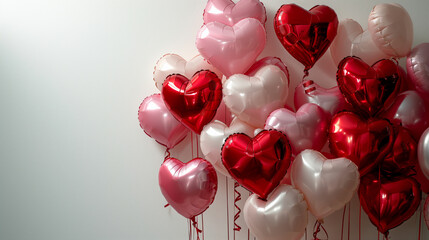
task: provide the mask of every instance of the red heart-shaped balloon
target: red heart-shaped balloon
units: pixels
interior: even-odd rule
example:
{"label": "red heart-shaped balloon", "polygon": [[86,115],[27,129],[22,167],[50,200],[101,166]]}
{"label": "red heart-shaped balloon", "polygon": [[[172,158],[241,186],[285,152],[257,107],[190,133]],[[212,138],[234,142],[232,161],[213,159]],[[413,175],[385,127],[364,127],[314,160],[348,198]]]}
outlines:
{"label": "red heart-shaped balloon", "polygon": [[274,27],[278,38],[288,52],[305,66],[305,70],[308,71],[314,64],[326,51],[337,34],[338,20],[335,11],[327,6],[321,5],[315,6],[308,11],[295,4],[287,4],[281,6],[277,12],[274,21]]}
{"label": "red heart-shaped balloon", "polygon": [[178,74],[174,74],[167,77],[163,84],[162,93],[163,98],[166,105],[174,117],[180,121],[186,126],[199,135],[203,127],[213,119],[220,104],[222,99],[222,85],[221,81],[216,74],[210,71],[203,70],[198,72],[189,80],[185,77]]}
{"label": "red heart-shaped balloon", "polygon": [[368,174],[361,179],[359,190],[358,192],[361,205],[363,209],[367,214],[371,221],[378,229],[382,233],[386,235],[388,234],[388,230],[398,226],[412,216],[419,206],[421,199],[421,192],[419,183],[410,177],[399,176],[386,178],[377,172]]}
{"label": "red heart-shaped balloon", "polygon": [[328,131],[331,153],[338,157],[345,157],[351,160],[359,167],[359,171],[362,176],[369,172],[384,159],[391,149],[393,143],[394,135],[393,128],[387,120],[375,119],[371,119],[367,120],[351,112],[340,112],[333,117]]}
{"label": "red heart-shaped balloon", "polygon": [[244,134],[233,134],[226,139],[222,149],[222,162],[232,177],[240,184],[244,187],[260,196],[265,200],[269,193],[277,187],[282,179],[285,175],[290,164],[291,158],[291,149],[287,137],[279,131],[273,130],[265,130],[257,134],[253,139]]}
{"label": "red heart-shaped balloon", "polygon": [[417,163],[417,143],[411,135],[409,131],[403,127],[399,126],[394,126],[394,134],[395,132],[394,142],[391,150],[382,162],[381,168],[383,172],[392,175],[402,175],[406,176],[416,173],[412,170]]}
{"label": "red heart-shaped balloon", "polygon": [[366,115],[373,116],[377,114],[380,110],[387,109],[393,102],[400,89],[401,81],[403,76],[400,69],[396,63],[390,60],[384,59],[377,62],[372,66],[370,66],[360,59],[356,57],[345,57],[339,64],[337,74],[337,82],[339,87],[347,102],[348,102],[358,111]]}
{"label": "red heart-shaped balloon", "polygon": [[161,166],[159,173],[159,184],[162,194],[170,205],[180,214],[187,218],[192,218],[202,213],[210,206],[214,199],[217,189],[217,176],[214,167],[207,161],[201,158],[196,158],[185,164],[179,160],[174,158],[167,158]]}

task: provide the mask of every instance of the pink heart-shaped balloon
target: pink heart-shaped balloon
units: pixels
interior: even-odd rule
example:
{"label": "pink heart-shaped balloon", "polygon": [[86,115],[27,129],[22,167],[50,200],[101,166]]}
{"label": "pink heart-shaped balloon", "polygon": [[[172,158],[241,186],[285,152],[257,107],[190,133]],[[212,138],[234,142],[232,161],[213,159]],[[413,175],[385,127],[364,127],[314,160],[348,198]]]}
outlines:
{"label": "pink heart-shaped balloon", "polygon": [[288,85],[290,85],[290,76],[287,68],[280,58],[276,57],[272,57],[268,56],[269,57],[265,57],[259,60],[252,65],[245,74],[246,75],[250,76],[254,76],[259,70],[260,69],[266,66],[271,65],[277,66],[280,70],[284,72],[286,76],[288,81]]}
{"label": "pink heart-shaped balloon", "polygon": [[145,98],[139,108],[138,117],[140,124],[141,128],[145,131],[146,134],[153,138],[159,143],[169,148],[173,147],[186,137],[186,136],[189,131],[182,123],[175,119],[173,115],[169,111],[166,107],[162,98],[161,94],[155,94],[146,98]]}
{"label": "pink heart-shaped balloon", "polygon": [[318,151],[322,149],[327,140],[327,130],[330,119],[328,114],[321,108],[318,105],[310,103],[306,103],[299,108],[296,113],[284,108],[278,109],[272,112],[267,119],[265,125],[265,129],[275,129],[284,133],[289,139],[293,154],[296,155],[306,149],[313,149]]}
{"label": "pink heart-shaped balloon", "polygon": [[327,89],[320,86],[312,80],[307,80],[297,86],[295,90],[294,97],[294,102],[296,110],[306,103],[313,103],[319,106],[332,116],[342,110],[350,109],[349,105],[346,102],[342,94],[337,86]]}
{"label": "pink heart-shaped balloon", "polygon": [[230,0],[208,0],[207,4],[205,8],[203,16],[204,22],[206,24],[210,22],[218,22],[227,25],[232,26],[236,23],[243,19],[248,18],[254,18],[258,20],[264,25],[266,21],[266,11],[264,5],[258,0],[241,0],[236,3]]}
{"label": "pink heart-shaped balloon", "polygon": [[197,72],[203,70],[209,70],[213,72],[222,80],[222,73],[212,65],[200,55],[195,56],[191,60],[187,61],[179,55],[175,54],[166,54],[159,59],[154,68],[153,79],[157,88],[162,92],[162,87],[165,80],[169,75],[175,74],[179,74],[184,76],[190,79]]}
{"label": "pink heart-shaped balloon", "polygon": [[186,164],[175,158],[167,158],[161,166],[159,173],[159,184],[162,194],[170,205],[180,214],[187,218],[193,218],[206,210],[210,206],[214,199],[217,189],[217,177],[216,172],[212,165],[207,161],[201,158],[195,158]]}
{"label": "pink heart-shaped balloon", "polygon": [[258,20],[251,18],[247,18],[240,21],[233,26],[232,27],[218,22],[211,22],[204,25],[200,30],[197,36],[196,42],[196,46],[202,56],[210,62],[214,66],[218,68],[224,75],[228,77],[234,74],[241,73],[245,73],[255,61],[264,48],[266,40],[266,35],[264,26]]}
{"label": "pink heart-shaped balloon", "polygon": [[421,95],[415,91],[405,91],[397,96],[394,102],[381,116],[390,120],[394,124],[400,125],[409,130],[412,134],[415,139],[419,139],[422,134],[429,126],[429,107]]}

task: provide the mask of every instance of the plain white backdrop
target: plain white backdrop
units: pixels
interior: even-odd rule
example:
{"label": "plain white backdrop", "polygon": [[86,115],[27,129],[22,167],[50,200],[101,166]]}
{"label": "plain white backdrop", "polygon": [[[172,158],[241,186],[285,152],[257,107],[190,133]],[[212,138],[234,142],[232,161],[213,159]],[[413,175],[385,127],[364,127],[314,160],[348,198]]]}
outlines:
{"label": "plain white backdrop", "polygon": [[[142,132],[137,121],[138,106],[145,97],[158,91],[152,80],[152,71],[157,60],[165,53],[176,53],[188,59],[198,54],[194,44],[197,32],[201,26],[205,0],[73,0],[16,0],[10,1],[0,0],[0,231],[0,240],[55,240],[78,239],[83,240],[188,239],[187,220],[170,208],[164,208],[165,201],[158,187],[157,175],[165,150]],[[225,178],[220,177],[218,194],[214,203],[204,215],[205,239],[227,239],[227,229],[232,239],[232,214],[227,227],[226,205],[232,211],[232,181],[228,181],[230,199],[226,199]],[[262,56],[274,55],[283,58],[291,73],[292,83],[289,95],[293,97],[293,90],[302,73],[302,65],[293,59],[280,45],[274,34],[272,22],[275,12],[282,4],[292,2],[281,0],[265,0],[269,20],[266,25],[268,37],[267,47]],[[368,15],[374,5],[382,1],[356,0],[301,0],[294,2],[308,9],[317,4],[326,4],[334,9],[340,19],[353,18],[365,27]],[[396,0],[408,10],[414,23],[414,45],[429,41],[428,14],[429,0]],[[327,88],[335,83],[335,67],[327,54],[316,65],[309,77]],[[417,239],[419,226],[418,214],[391,232],[391,239]],[[340,240],[342,210],[327,218],[325,223],[330,239]],[[358,239],[358,203],[355,197],[351,204],[350,239]],[[377,231],[362,212],[362,239],[377,239]],[[185,161],[190,159],[189,137],[172,154]],[[238,220],[243,229],[236,239],[247,239],[247,230],[242,217]],[[422,239],[429,239],[429,234],[423,223]],[[315,219],[310,216],[309,226],[311,229]],[[346,234],[348,222],[346,215]]]}

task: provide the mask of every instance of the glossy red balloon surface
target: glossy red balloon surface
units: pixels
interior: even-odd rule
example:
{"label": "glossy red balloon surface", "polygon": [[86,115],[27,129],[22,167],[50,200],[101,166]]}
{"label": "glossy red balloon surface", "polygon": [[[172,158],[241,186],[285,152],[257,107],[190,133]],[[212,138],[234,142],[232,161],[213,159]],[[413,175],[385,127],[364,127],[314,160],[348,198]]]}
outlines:
{"label": "glossy red balloon surface", "polygon": [[406,176],[409,175],[414,174],[413,168],[417,163],[417,143],[411,135],[409,131],[404,128],[399,126],[394,126],[394,142],[391,150],[382,162],[381,168],[383,172],[392,175],[402,175]]}
{"label": "glossy red balloon surface", "polygon": [[232,177],[240,184],[244,187],[260,196],[265,200],[269,193],[277,187],[282,179],[285,175],[290,164],[291,158],[291,149],[287,137],[279,131],[273,130],[264,130],[254,137],[253,139],[244,134],[233,134],[226,139],[222,150],[222,160],[224,165]]}
{"label": "glossy red balloon surface", "polygon": [[395,62],[386,59],[376,62],[372,67],[357,57],[345,57],[339,64],[337,74],[337,83],[346,100],[359,112],[369,116],[375,116],[380,110],[387,109],[393,102],[400,89],[401,81],[402,77],[401,70]]}
{"label": "glossy red balloon surface", "polygon": [[410,177],[405,177],[401,176],[392,178],[387,178],[379,175],[378,170],[374,173],[371,173],[361,178],[360,186],[358,192],[361,205],[363,209],[367,214],[371,221],[378,229],[381,233],[386,234],[388,230],[398,226],[412,216],[419,206],[421,199],[421,192],[419,183]]}
{"label": "glossy red balloon surface", "polygon": [[162,90],[162,96],[167,107],[176,119],[182,122],[186,126],[199,135],[203,127],[213,119],[220,104],[222,99],[222,83],[215,73],[208,71],[200,71],[195,74],[190,81],[184,76],[177,74],[168,76],[164,82]]}
{"label": "glossy red balloon surface", "polygon": [[351,112],[340,112],[334,116],[328,130],[331,153],[338,157],[346,157],[355,163],[359,168],[360,175],[362,176],[366,174],[376,167],[387,155],[390,151],[393,143],[394,137],[393,127],[391,125],[387,120],[373,119],[367,120]]}
{"label": "glossy red balloon surface", "polygon": [[338,20],[335,11],[327,6],[322,5],[318,5],[312,8],[308,11],[295,4],[287,4],[280,7],[274,19],[274,27],[278,38],[287,51],[296,59],[305,66],[305,70],[309,70],[315,63],[326,51],[337,34]]}
{"label": "glossy red balloon surface", "polygon": [[217,189],[217,175],[213,166],[207,161],[201,158],[196,158],[185,164],[179,160],[174,158],[167,158],[161,166],[159,173],[159,184],[162,194],[170,205],[172,207],[180,214],[187,218],[192,218],[202,213],[210,206],[214,199]]}

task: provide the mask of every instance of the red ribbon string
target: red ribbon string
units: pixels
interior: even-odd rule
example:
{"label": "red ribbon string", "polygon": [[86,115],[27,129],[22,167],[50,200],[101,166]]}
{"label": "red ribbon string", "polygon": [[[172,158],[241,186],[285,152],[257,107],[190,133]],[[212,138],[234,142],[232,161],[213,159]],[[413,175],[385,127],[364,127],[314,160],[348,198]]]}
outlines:
{"label": "red ribbon string", "polygon": [[228,189],[229,191],[228,186],[228,178],[229,177],[225,176],[225,182],[226,188],[225,186],[226,192],[226,205],[227,221],[227,239],[230,240],[229,231],[229,204]]}
{"label": "red ribbon string", "polygon": [[420,240],[421,236],[421,228],[422,214],[422,204],[420,205],[420,209],[419,224],[419,229],[418,236],[418,240]]}
{"label": "red ribbon string", "polygon": [[240,231],[241,229],[241,227],[237,224],[237,220],[240,216],[241,210],[237,204],[237,202],[241,200],[241,194],[238,190],[239,185],[240,186],[236,181],[234,184],[234,193],[235,197],[234,201],[234,205],[237,210],[237,211],[234,216],[234,240],[235,238],[235,231]]}
{"label": "red ribbon string", "polygon": [[168,203],[164,205],[164,208],[168,207],[170,204]]}
{"label": "red ribbon string", "polygon": [[359,240],[361,240],[361,208],[362,210],[360,203],[359,204]]}
{"label": "red ribbon string", "polygon": [[198,227],[198,222],[197,222],[195,217],[193,217],[189,220],[191,220],[193,228],[194,228],[196,232],[197,240],[200,240],[200,236],[199,238],[200,233],[202,233],[202,229],[201,231]]}
{"label": "red ribbon string", "polygon": [[350,240],[350,235],[351,219],[351,215],[350,217],[351,213],[351,207],[349,202],[348,207],[348,240]]}
{"label": "red ribbon string", "polygon": [[345,216],[346,206],[344,206],[342,219],[341,234],[341,240],[343,240],[343,236],[344,222]]}
{"label": "red ribbon string", "polygon": [[313,228],[313,237],[314,239],[312,240],[322,240],[317,237],[317,236],[320,231],[323,230],[324,234],[325,232],[326,238],[327,239],[329,239],[328,234],[326,230],[322,224],[319,220],[316,220],[316,221]]}
{"label": "red ribbon string", "polygon": [[170,154],[171,156],[169,149],[170,148],[166,148],[164,161],[168,159],[169,157],[170,159]]}

